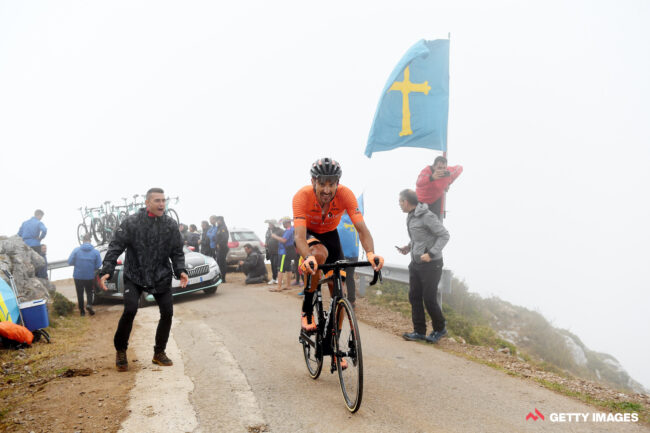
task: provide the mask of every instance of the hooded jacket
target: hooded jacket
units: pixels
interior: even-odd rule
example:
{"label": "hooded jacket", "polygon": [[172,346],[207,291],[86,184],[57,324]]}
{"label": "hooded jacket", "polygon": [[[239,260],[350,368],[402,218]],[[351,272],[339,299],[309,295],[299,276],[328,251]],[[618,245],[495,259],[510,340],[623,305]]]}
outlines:
{"label": "hooded jacket", "polygon": [[442,250],[447,243],[450,237],[448,232],[444,227],[437,216],[430,211],[426,205],[419,202],[415,209],[408,213],[407,222],[407,228],[411,241],[409,244],[411,251],[411,260],[416,263],[423,263],[420,257],[427,252],[433,260],[437,260],[442,259]]}
{"label": "hooded jacket", "polygon": [[68,264],[74,266],[73,277],[74,279],[85,280],[91,280],[95,278],[95,271],[102,266],[102,262],[100,254],[90,243],[84,243],[79,247],[75,248],[68,259]]}
{"label": "hooded jacket", "polygon": [[126,254],[124,266],[124,276],[135,284],[145,288],[151,293],[163,293],[171,289],[172,270],[178,278],[182,272],[186,272],[183,245],[177,223],[171,218],[166,215],[159,217],[149,216],[146,209],[141,209],[135,214],[129,216],[122,222],[108,248],[100,275],[113,274],[118,257],[126,248]]}

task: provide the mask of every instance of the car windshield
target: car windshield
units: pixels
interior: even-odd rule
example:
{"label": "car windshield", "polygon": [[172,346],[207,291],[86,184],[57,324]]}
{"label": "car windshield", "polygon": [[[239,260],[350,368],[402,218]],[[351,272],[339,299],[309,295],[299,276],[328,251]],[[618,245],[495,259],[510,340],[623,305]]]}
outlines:
{"label": "car windshield", "polygon": [[231,232],[233,241],[239,241],[237,242],[248,241],[259,241],[259,240],[255,234],[256,233],[250,232]]}

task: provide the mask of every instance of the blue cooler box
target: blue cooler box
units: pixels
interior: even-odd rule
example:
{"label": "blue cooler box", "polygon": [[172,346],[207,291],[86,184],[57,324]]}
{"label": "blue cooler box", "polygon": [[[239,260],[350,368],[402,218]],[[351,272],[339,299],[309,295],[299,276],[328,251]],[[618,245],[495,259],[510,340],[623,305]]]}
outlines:
{"label": "blue cooler box", "polygon": [[45,300],[41,299],[22,303],[19,306],[24,322],[25,327],[32,331],[45,328],[49,326],[49,319]]}

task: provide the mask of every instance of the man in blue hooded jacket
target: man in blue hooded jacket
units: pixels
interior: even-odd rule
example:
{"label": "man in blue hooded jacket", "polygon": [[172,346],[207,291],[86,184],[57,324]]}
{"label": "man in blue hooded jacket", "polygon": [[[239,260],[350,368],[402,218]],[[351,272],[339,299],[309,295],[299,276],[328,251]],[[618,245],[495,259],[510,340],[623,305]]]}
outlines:
{"label": "man in blue hooded jacket", "polygon": [[[86,310],[92,317],[95,313],[92,307],[94,297],[93,288],[93,284],[96,270],[100,268],[102,264],[100,253],[91,245],[91,233],[84,236],[82,245],[74,249],[68,259],[68,264],[74,267],[73,276],[77,294],[79,310],[81,316],[85,316]],[[87,302],[84,310],[84,308],[84,292],[85,290]]]}

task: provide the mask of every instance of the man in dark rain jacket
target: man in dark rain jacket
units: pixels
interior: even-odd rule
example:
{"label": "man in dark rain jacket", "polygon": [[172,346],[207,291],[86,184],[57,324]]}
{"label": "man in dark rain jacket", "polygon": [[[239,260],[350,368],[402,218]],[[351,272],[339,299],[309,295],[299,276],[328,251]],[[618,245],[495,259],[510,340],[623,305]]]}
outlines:
{"label": "man in dark rain jacket", "polygon": [[104,258],[103,267],[99,273],[101,289],[107,290],[105,283],[113,274],[118,258],[126,248],[126,256],[124,264],[124,311],[120,319],[114,339],[116,351],[116,366],[119,371],[128,371],[128,365],[126,352],[134,318],[137,312],[140,298],[145,290],[153,295],[159,307],[160,315],[155,340],[153,363],[164,366],[174,365],[166,355],[165,351],[172,323],[173,305],[171,288],[172,272],[179,278],[181,287],[186,287],[188,281],[183,250],[183,245],[177,223],[171,218],[165,215],[165,192],[159,188],[151,188],[146,195],[145,208],[125,219],[117,230]]}
{"label": "man in dark rain jacket", "polygon": [[216,219],[217,224],[216,241],[216,259],[220,270],[222,275],[222,281],[226,284],[226,280],[227,266],[226,259],[229,249],[228,245],[229,239],[229,232],[224,220],[223,216],[217,216]]}

